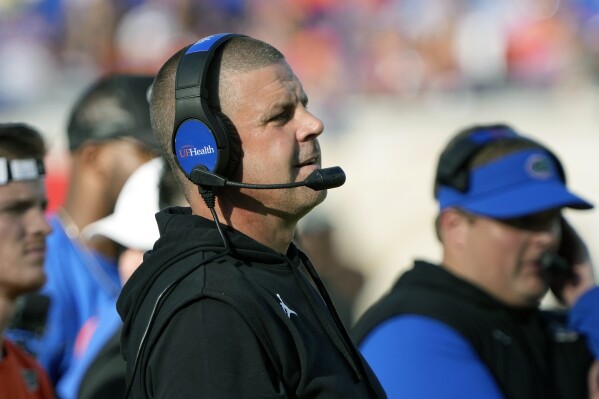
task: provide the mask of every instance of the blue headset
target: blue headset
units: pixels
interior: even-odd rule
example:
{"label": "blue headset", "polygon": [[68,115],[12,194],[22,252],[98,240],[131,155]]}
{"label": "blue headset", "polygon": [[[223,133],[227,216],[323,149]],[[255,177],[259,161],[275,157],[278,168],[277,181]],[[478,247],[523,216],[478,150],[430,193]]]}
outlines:
{"label": "blue headset", "polygon": [[197,166],[202,166],[209,172],[224,175],[234,169],[239,160],[232,154],[230,137],[225,124],[208,106],[209,89],[207,85],[207,77],[212,58],[219,47],[232,38],[242,36],[238,34],[222,33],[212,35],[201,39],[189,47],[179,62],[176,75],[176,104],[174,130],[172,142],[172,150],[180,168],[189,179],[193,168]]}

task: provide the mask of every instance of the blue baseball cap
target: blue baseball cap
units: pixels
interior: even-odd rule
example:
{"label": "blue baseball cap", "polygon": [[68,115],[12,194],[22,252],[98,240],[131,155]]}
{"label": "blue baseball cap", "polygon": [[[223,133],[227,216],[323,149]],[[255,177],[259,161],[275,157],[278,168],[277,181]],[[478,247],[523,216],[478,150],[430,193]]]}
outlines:
{"label": "blue baseball cap", "polygon": [[565,207],[577,209],[592,209],[594,205],[569,191],[566,186],[556,164],[556,160],[545,151],[541,149],[527,149],[512,153],[481,166],[475,168],[470,171],[468,189],[464,192],[445,185],[440,186],[437,193],[437,197],[441,210],[451,207],[456,207],[475,214],[497,219],[504,219],[521,217],[553,209]]}

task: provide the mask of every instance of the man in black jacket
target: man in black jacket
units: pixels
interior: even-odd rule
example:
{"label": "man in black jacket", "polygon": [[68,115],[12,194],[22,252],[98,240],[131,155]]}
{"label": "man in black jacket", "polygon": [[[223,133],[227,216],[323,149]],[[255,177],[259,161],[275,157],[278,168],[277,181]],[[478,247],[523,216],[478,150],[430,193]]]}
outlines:
{"label": "man in black jacket", "polygon": [[334,398],[385,397],[381,387],[345,331],[324,287],[309,260],[291,242],[297,221],[326,198],[326,191],[303,187],[258,190],[226,186],[235,183],[297,185],[316,173],[317,189],[329,187],[320,171],[321,157],[318,137],[323,131],[323,123],[307,110],[307,97],[300,83],[279,51],[263,42],[242,35],[217,34],[201,40],[176,54],[160,69],[153,86],[150,103],[153,129],[191,207],[170,209],[157,214],[160,238],[124,287],[117,306],[123,320],[122,347],[126,359],[130,393],[137,398],[283,398],[287,397]]}
{"label": "man in black jacket", "polygon": [[[437,234],[443,246],[443,258],[440,266],[417,260],[413,269],[404,274],[389,293],[367,311],[355,327],[356,341],[390,397],[431,398],[585,398],[599,386],[597,363],[592,367],[593,358],[599,357],[599,295],[586,248],[576,233],[560,214],[563,207],[589,209],[592,205],[567,190],[563,170],[557,158],[542,145],[520,135],[506,125],[473,126],[461,132],[446,147],[439,160],[435,184],[435,195],[441,207],[437,222]],[[565,323],[565,314],[542,312],[537,308],[550,285],[565,304],[571,307],[569,323]]]}

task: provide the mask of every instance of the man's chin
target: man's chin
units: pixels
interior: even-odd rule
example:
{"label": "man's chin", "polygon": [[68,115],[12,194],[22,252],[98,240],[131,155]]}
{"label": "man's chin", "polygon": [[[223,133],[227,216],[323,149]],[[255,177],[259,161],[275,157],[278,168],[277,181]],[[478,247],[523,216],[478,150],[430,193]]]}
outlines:
{"label": "man's chin", "polygon": [[545,284],[537,284],[539,285],[529,286],[527,290],[523,290],[523,305],[527,307],[538,307],[541,303],[541,302],[548,290],[548,286]]}
{"label": "man's chin", "polygon": [[314,200],[310,209],[310,210],[319,205],[325,200],[328,194],[328,190],[324,190],[316,191],[313,190]]}
{"label": "man's chin", "polygon": [[315,191],[306,187],[307,190],[311,191],[311,198],[309,201],[307,200],[305,205],[300,213],[299,217],[302,218],[310,212],[317,206],[321,204],[326,199],[328,190]]}

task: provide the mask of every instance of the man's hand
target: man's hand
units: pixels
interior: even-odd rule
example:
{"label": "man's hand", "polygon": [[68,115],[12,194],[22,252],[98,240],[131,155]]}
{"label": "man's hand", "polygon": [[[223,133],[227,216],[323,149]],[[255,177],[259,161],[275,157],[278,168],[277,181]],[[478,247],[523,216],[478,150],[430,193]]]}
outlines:
{"label": "man's hand", "polygon": [[562,230],[562,239],[559,254],[568,261],[572,268],[571,272],[568,277],[560,281],[552,281],[552,289],[563,301],[566,305],[571,306],[587,291],[596,286],[590,254],[586,245],[571,225],[562,216],[561,220]]}

